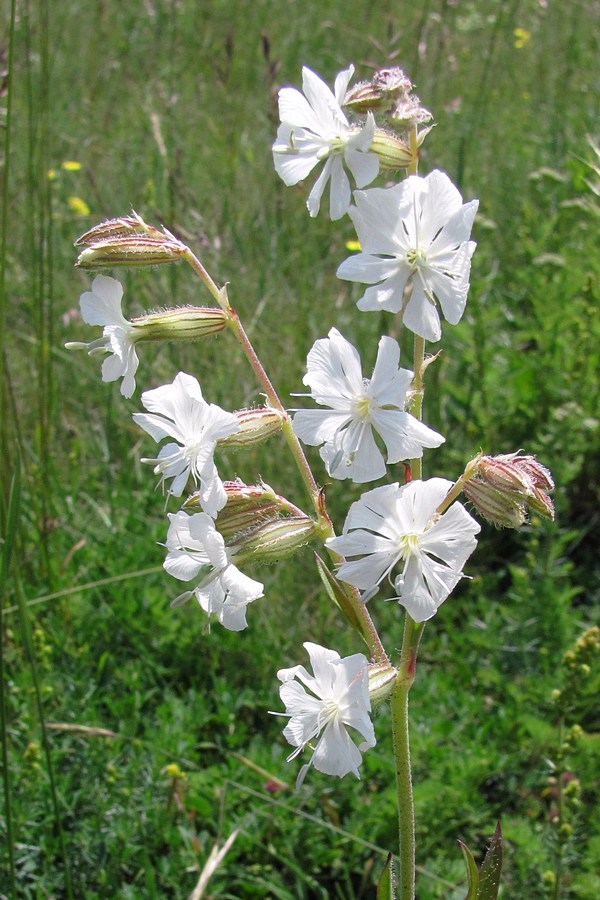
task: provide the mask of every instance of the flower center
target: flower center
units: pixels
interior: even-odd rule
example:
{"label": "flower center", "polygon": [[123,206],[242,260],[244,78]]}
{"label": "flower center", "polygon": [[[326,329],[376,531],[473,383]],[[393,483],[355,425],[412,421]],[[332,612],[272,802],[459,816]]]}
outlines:
{"label": "flower center", "polygon": [[194,462],[198,456],[202,447],[202,440],[197,439],[193,440],[187,441],[184,447],[184,454],[187,460],[191,462]]}
{"label": "flower center", "polygon": [[318,731],[321,731],[326,725],[337,717],[339,710],[339,704],[333,699],[329,699],[323,701],[319,711],[318,722]]}
{"label": "flower center", "polygon": [[406,259],[408,263],[414,271],[421,266],[425,266],[427,262],[424,250],[416,248],[411,248],[407,252]]}
{"label": "flower center", "polygon": [[415,533],[408,533],[400,536],[398,540],[398,548],[402,556],[402,560],[406,560],[412,556],[419,556],[419,535]]}
{"label": "flower center", "polygon": [[362,421],[370,420],[371,410],[371,399],[365,394],[353,398],[351,406],[351,412],[354,419]]}

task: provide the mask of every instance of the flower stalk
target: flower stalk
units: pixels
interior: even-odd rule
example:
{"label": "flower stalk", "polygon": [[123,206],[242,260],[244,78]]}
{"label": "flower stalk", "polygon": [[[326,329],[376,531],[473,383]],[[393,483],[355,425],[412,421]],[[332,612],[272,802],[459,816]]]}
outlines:
{"label": "flower stalk", "polygon": [[414,680],[418,647],[426,623],[417,623],[406,613],[401,660],[391,697],[392,730],[395,764],[399,836],[399,852],[400,868],[398,888],[399,892],[399,900],[415,900],[415,823],[410,750],[409,721],[409,692]]}

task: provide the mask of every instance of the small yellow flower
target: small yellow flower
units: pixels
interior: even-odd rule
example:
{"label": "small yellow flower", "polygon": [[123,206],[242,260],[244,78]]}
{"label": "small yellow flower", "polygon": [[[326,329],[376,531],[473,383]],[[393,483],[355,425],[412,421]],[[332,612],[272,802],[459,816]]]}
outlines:
{"label": "small yellow flower", "polygon": [[49,168],[47,172],[47,176],[48,180],[53,180],[57,178],[57,173],[56,169],[52,168]]}
{"label": "small yellow flower", "polygon": [[61,163],[61,168],[66,171],[79,171],[82,167],[80,162],[72,160],[66,160]]}
{"label": "small yellow flower", "polygon": [[345,245],[346,249],[351,252],[361,252],[361,245],[358,240],[354,239],[355,240],[348,240]]}
{"label": "small yellow flower", "polygon": [[531,39],[531,33],[525,29],[520,27],[516,27],[513,32],[515,39],[514,44],[515,48],[520,49],[524,47]]}
{"label": "small yellow flower", "polygon": [[172,763],[165,766],[164,772],[167,776],[174,779],[185,780],[186,776],[185,772],[176,763]]}
{"label": "small yellow flower", "polygon": [[75,196],[67,196],[67,202],[70,208],[76,215],[85,216],[90,215],[90,209],[86,202],[79,197]]}

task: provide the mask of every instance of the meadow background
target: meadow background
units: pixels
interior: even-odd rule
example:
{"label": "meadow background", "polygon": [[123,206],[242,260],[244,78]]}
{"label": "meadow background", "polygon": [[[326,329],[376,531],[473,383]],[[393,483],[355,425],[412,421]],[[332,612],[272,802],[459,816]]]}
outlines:
{"label": "meadow background", "polygon": [[[302,640],[315,640],[344,654],[360,650],[323,594],[307,548],[297,560],[259,571],[266,595],[249,610],[250,629],[237,636],[217,626],[207,635],[198,607],[168,608],[179,586],[162,572],[165,513],[151,472],[138,461],[155,446],[132,424],[140,393],[125,402],[117,385],[101,384],[98,361],[63,349],[64,342],[98,336],[78,318],[78,299],[91,277],[73,269],[75,238],[95,222],[136,209],[148,222],[163,223],[193,247],[217,282],[230,282],[230,296],[283,398],[300,389],[306,352],[334,324],[373,361],[376,337],[392,320],[356,313],[357,288],[335,278],[352,225],[307,217],[304,188],[286,189],[273,172],[270,149],[277,123],[276,94],[282,84],[298,84],[305,63],[331,83],[336,72],[354,61],[359,79],[388,64],[402,64],[438,123],[423,153],[420,172],[443,167],[468,199],[480,197],[470,300],[461,325],[444,331],[442,360],[429,369],[425,415],[448,440],[426,463],[426,474],[456,477],[474,452],[533,451],[555,474],[557,519],[509,533],[486,525],[465,582],[426,628],[411,703],[420,899],[465,897],[459,837],[480,857],[499,818],[508,844],[502,896],[516,900],[600,897],[600,726],[598,665],[574,691],[566,725],[581,724],[584,737],[561,761],[562,731],[549,695],[564,683],[563,654],[599,616],[600,352],[599,158],[587,137],[599,141],[600,4],[586,0],[435,0],[383,2],[324,0],[128,0],[5,0],[0,19],[3,161],[0,335],[3,351],[0,429],[5,753],[0,849],[0,896],[32,898],[177,898],[189,896],[214,844],[240,833],[209,884],[208,896],[231,898],[370,898],[387,850],[396,847],[393,770],[384,708],[377,713],[380,742],[364,759],[362,782],[332,780],[313,771],[299,795],[282,735],[275,669],[303,661]],[[228,334],[193,346],[142,347],[138,384],[144,389],[170,381],[179,369],[196,374],[208,399],[234,409],[260,399],[250,371]],[[127,312],[209,299],[186,266],[121,272]],[[221,472],[252,482],[259,475],[299,503],[304,494],[294,469],[277,442],[222,460]],[[582,782],[578,809],[564,812],[569,829],[558,836],[555,776]],[[401,644],[401,613],[394,605],[373,605],[388,650]],[[344,483],[327,492],[338,528],[356,490]],[[6,503],[18,457],[21,464],[20,503],[10,522]],[[560,888],[550,882],[561,856]]]}

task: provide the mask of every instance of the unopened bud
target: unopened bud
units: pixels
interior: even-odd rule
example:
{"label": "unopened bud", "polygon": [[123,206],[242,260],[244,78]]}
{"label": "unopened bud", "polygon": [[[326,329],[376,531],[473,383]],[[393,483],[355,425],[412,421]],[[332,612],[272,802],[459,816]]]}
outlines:
{"label": "unopened bud", "polygon": [[86,246],[112,237],[144,234],[153,237],[165,237],[156,227],[147,224],[136,212],[132,211],[131,215],[116,217],[102,222],[80,236],[75,242],[75,246]]}
{"label": "unopened bud", "polygon": [[377,154],[380,164],[383,169],[394,169],[405,168],[411,165],[415,160],[414,154],[412,153],[409,145],[397,137],[383,130],[378,128],[370,145],[369,150]]}
{"label": "unopened bud", "polygon": [[216,527],[226,538],[241,532],[246,532],[253,529],[257,524],[277,517],[281,507],[279,502],[279,498],[268,485],[245,485],[240,481],[224,482],[227,499],[224,507],[217,516]]}
{"label": "unopened bud", "polygon": [[374,664],[368,666],[368,675],[369,693],[372,704],[376,704],[387,700],[391,694],[394,683],[398,674],[396,669],[390,665],[378,664]]}
{"label": "unopened bud", "polygon": [[487,482],[499,488],[506,487],[526,493],[531,492],[532,488],[548,491],[554,489],[554,483],[550,472],[532,455],[520,456],[519,452],[492,457],[483,455],[478,460],[478,471]]}
{"label": "unopened bud", "polygon": [[524,524],[527,517],[525,505],[517,493],[509,491],[502,491],[487,484],[476,476],[464,482],[463,492],[482,516],[494,524],[503,527],[518,528]]}
{"label": "unopened bud", "polygon": [[172,235],[157,236],[142,235],[117,235],[90,243],[79,255],[75,265],[80,268],[91,269],[120,266],[149,266],[177,262],[181,260],[189,249]]}
{"label": "unopened bud", "polygon": [[538,462],[534,456],[522,456],[517,453],[492,457],[481,454],[469,463],[466,469],[467,478],[463,489],[466,496],[485,517],[499,525],[516,528],[526,521],[528,511],[550,519],[554,519],[554,507],[548,493],[554,486],[550,472]]}
{"label": "unopened bud", "polygon": [[241,561],[275,561],[293,554],[317,535],[316,523],[306,516],[294,517],[290,516],[268,521],[230,545],[237,559]]}
{"label": "unopened bud", "polygon": [[[267,484],[247,485],[240,480],[223,482],[227,497],[225,506],[219,511],[216,521],[217,530],[227,539],[233,537],[232,544],[242,543],[244,538],[255,530],[258,525],[273,521],[279,521],[282,514],[302,515],[301,510],[279,495]],[[195,492],[183,503],[183,509],[191,511],[201,511],[200,492]]]}
{"label": "unopened bud", "polygon": [[375,112],[386,112],[392,109],[401,97],[405,97],[412,89],[412,82],[398,66],[377,70],[371,80],[357,83],[347,92],[342,105],[359,114],[365,114],[370,111]]}
{"label": "unopened bud", "polygon": [[138,340],[151,341],[196,340],[220,332],[226,327],[228,319],[224,312],[216,307],[194,307],[190,306],[169,309],[162,311],[147,313],[132,320],[131,324],[135,329]]}
{"label": "unopened bud", "polygon": [[237,410],[235,414],[240,424],[240,430],[234,434],[218,441],[219,447],[230,449],[236,449],[264,441],[280,431],[283,421],[287,418],[285,413],[270,407]]}
{"label": "unopened bud", "polygon": [[[421,106],[420,100],[416,95],[412,94],[398,102],[390,113],[390,119],[394,126],[400,130],[407,130],[412,127],[418,125],[431,121],[433,117],[430,111]],[[432,129],[428,128],[421,131],[420,145],[426,135]]]}

